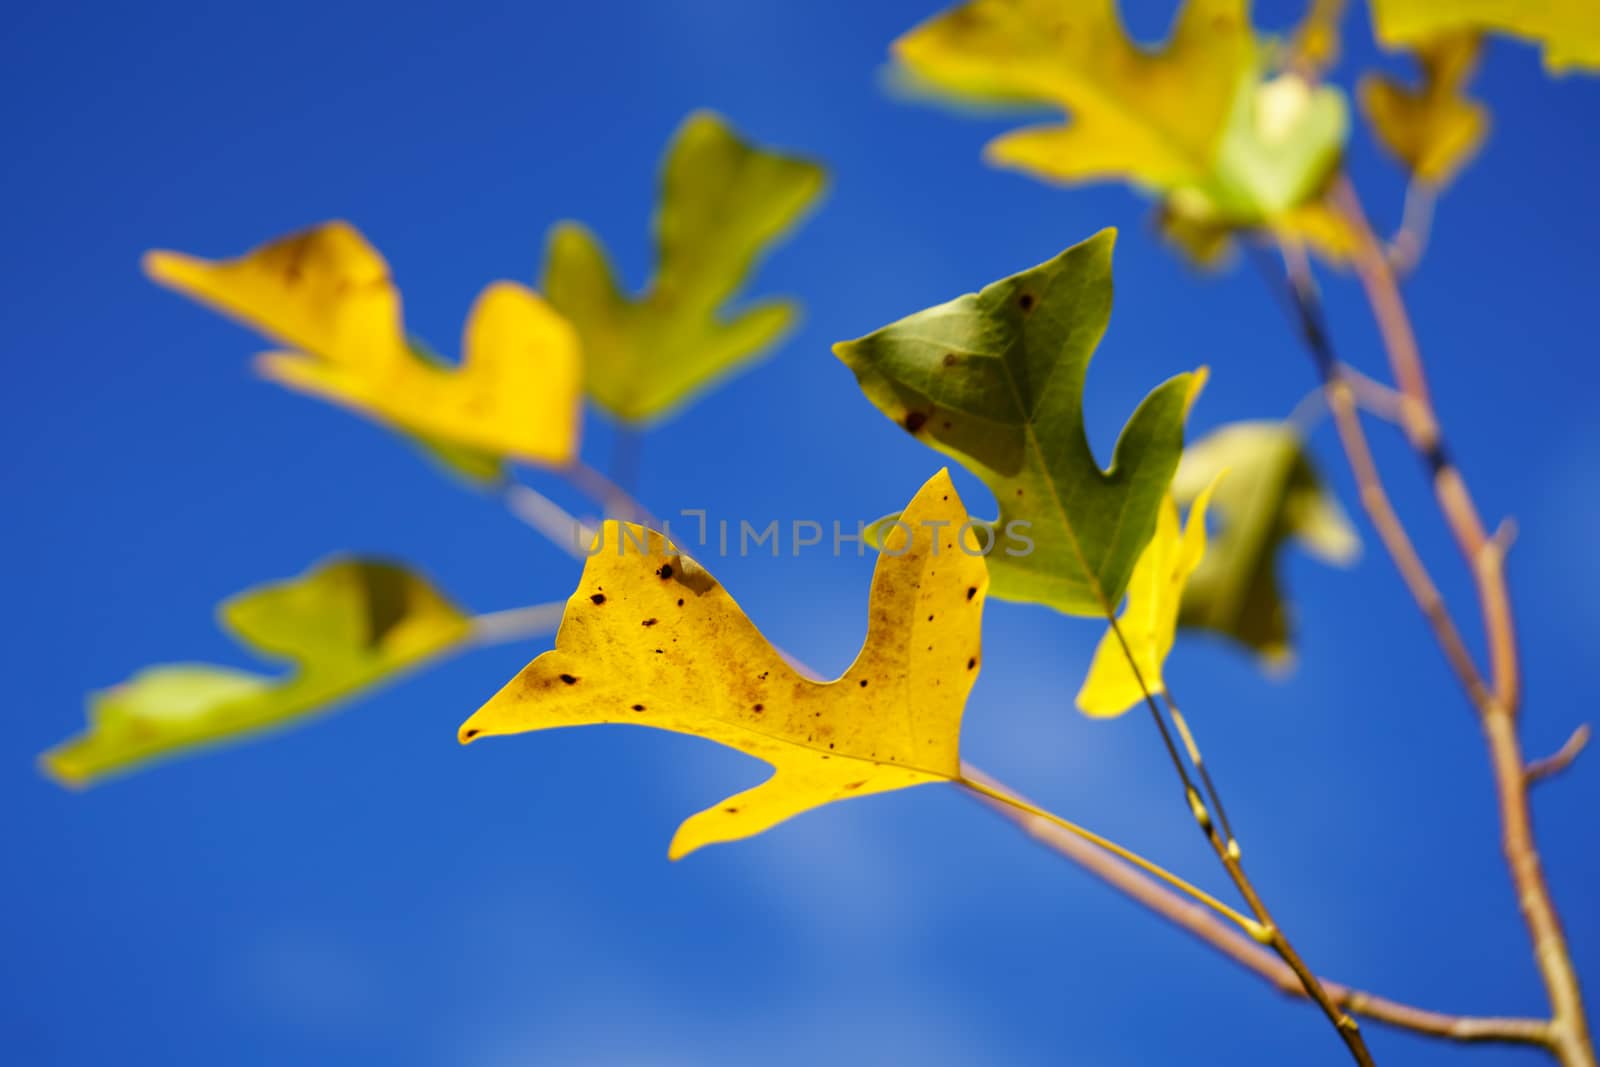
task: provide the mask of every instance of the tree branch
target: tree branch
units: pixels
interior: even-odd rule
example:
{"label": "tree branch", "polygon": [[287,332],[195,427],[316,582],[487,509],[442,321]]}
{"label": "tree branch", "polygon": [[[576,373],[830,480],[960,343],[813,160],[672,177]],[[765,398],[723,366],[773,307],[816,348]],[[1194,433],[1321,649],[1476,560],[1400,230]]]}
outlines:
{"label": "tree branch", "polygon": [[[1207,909],[1183,899],[1125,863],[1047,821],[985,797],[982,801],[1038,841],[1121,893],[1264,980],[1286,995],[1306,999],[1308,994],[1292,970],[1272,952],[1212,915]],[[1322,979],[1322,987],[1339,1007],[1378,1023],[1421,1034],[1466,1043],[1493,1043],[1549,1047],[1549,1023],[1531,1018],[1456,1016],[1415,1007]],[[970,764],[963,764],[963,776],[1009,792],[1005,787]]]}

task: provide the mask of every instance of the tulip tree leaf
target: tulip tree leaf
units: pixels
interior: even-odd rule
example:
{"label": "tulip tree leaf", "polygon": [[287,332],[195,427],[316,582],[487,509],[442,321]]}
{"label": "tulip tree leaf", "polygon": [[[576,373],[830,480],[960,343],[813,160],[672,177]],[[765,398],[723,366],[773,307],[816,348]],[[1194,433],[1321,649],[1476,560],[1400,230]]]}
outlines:
{"label": "tulip tree leaf", "polygon": [[700,736],[764,760],[775,769],[770,779],[685,820],[668,850],[674,859],[709,844],[746,838],[825,803],[960,777],[959,736],[965,701],[979,670],[981,615],[988,580],[976,540],[957,541],[966,513],[946,471],[925,483],[904,513],[907,522],[880,557],[872,580],[866,641],[852,666],[837,680],[822,683],[799,674],[762,635],[718,582],[652,530],[606,521],[564,616],[553,650],[538,657],[461,726],[461,739],[597,723],[627,723]]}
{"label": "tulip tree leaf", "polygon": [[1122,637],[1109,630],[1101,639],[1076,702],[1081,711],[1093,717],[1116,717],[1149,695],[1164,691],[1164,663],[1173,645],[1186,582],[1204,557],[1207,544],[1206,509],[1216,481],[1203,490],[1190,509],[1186,525],[1180,526],[1177,506],[1169,495],[1159,511],[1156,533],[1138,560],[1129,584],[1127,601],[1116,623]]}
{"label": "tulip tree leaf", "polygon": [[1575,70],[1600,71],[1600,7],[1591,0],[1371,0],[1374,29],[1380,44],[1390,48],[1422,46],[1440,35],[1464,32],[1496,32],[1543,45],[1544,66],[1554,74]]}
{"label": "tulip tree leaf", "polygon": [[262,355],[258,364],[264,376],[289,387],[336,403],[420,438],[457,471],[486,474],[497,456],[557,468],[571,462],[576,452],[581,411],[581,355],[573,329],[531,290],[511,282],[495,282],[482,292],[468,319],[459,367],[429,356],[405,336],[399,297],[385,261],[357,230],[345,223],[333,222],[275,240],[233,260],[209,261],[170,252],[149,253],[144,268],[154,280],[246,323],[291,349]]}
{"label": "tulip tree leaf", "polygon": [[276,678],[207,664],[173,664],[144,669],[125,682],[90,696],[87,730],[42,755],[43,770],[62,784],[80,787],[202,745],[233,740],[298,721],[463,644],[470,637],[471,621],[423,578],[395,564],[367,559],[333,559],[294,579],[259,587],[224,601],[219,610],[220,624],[244,645],[266,658],[290,662],[293,670]]}
{"label": "tulip tree leaf", "polygon": [[1227,471],[1210,502],[1219,527],[1211,546],[1184,591],[1179,621],[1182,627],[1218,632],[1254,650],[1271,666],[1287,665],[1292,651],[1292,615],[1278,571],[1281,552],[1290,541],[1329,564],[1348,565],[1360,554],[1359,538],[1336,498],[1325,489],[1296,432],[1288,425],[1268,420],[1228,424],[1191,445],[1185,452],[1172,488],[1179,503],[1197,499],[1223,470]]}
{"label": "tulip tree leaf", "polygon": [[[1158,513],[1179,459],[1186,411],[1205,374],[1182,373],[1152,391],[1133,414],[1116,443],[1110,470],[1101,469],[1087,441],[1082,412],[1085,372],[1110,318],[1112,292],[1111,261],[1115,232],[1108,229],[1036,267],[899,321],[857,340],[833,346],[873,405],[922,442],[960,462],[991,487],[999,504],[999,519],[987,528],[994,595],[1005,599],[1044,603],[1064,613],[1107,617],[1115,610],[1140,553],[1154,532]],[[1033,550],[1008,534],[1020,521]]]}
{"label": "tulip tree leaf", "polygon": [[[918,26],[894,43],[894,56],[918,84],[934,85],[948,96],[1000,103],[1022,100],[1048,104],[1069,114],[1065,122],[1033,126],[1002,135],[986,148],[989,160],[1053,182],[1125,181],[1162,199],[1166,215],[1182,217],[1188,231],[1202,225],[1213,231],[1288,224],[1290,215],[1313,202],[1341,155],[1347,124],[1343,95],[1333,86],[1314,87],[1296,73],[1268,76],[1268,55],[1248,20],[1248,0],[1186,0],[1163,47],[1152,52],[1131,40],[1122,27],[1114,0],[970,0]],[[1331,48],[1327,32],[1307,44],[1324,54]]]}
{"label": "tulip tree leaf", "polygon": [[764,300],[727,317],[721,309],[735,296],[762,255],[795,225],[824,188],[825,171],[812,161],[773,152],[744,141],[717,115],[703,111],[691,115],[676,132],[665,159],[655,231],[657,259],[655,276],[637,298],[623,293],[598,239],[579,223],[561,223],[550,234],[543,284],[552,304],[572,321],[583,341],[588,394],[605,410],[628,422],[643,422],[664,415],[713,382],[773,347],[792,325],[799,309],[791,300]]}
{"label": "tulip tree leaf", "polygon": [[1434,185],[1445,185],[1478,152],[1491,124],[1487,107],[1465,94],[1478,58],[1479,40],[1475,33],[1445,34],[1422,43],[1414,50],[1422,71],[1421,85],[1414,89],[1384,75],[1369,75],[1361,81],[1359,96],[1361,107],[1379,143],[1422,181]]}

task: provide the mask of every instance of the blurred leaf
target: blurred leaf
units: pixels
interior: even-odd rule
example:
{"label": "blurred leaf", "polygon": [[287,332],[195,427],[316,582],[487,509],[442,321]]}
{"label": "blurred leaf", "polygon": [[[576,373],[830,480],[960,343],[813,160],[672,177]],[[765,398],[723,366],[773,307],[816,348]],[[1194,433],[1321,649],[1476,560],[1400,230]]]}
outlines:
{"label": "blurred leaf", "polygon": [[[1112,298],[1111,261],[1115,232],[1108,229],[1043,264],[833,348],[875,406],[922,442],[960,462],[991,487],[999,503],[999,519],[984,526],[994,548],[988,559],[996,597],[1047,604],[1065,613],[1106,616],[1119,601],[1138,556],[1151,537],[1182,448],[1183,421],[1205,374],[1178,374],[1143,400],[1117,440],[1110,471],[1102,471],[1089,446],[1083,422],[1083,387],[1088,365],[1108,323]],[[1016,522],[1028,523],[1031,552],[1007,534]]]}
{"label": "blurred leaf", "polygon": [[395,564],[361,559],[335,559],[295,579],[259,587],[223,602],[219,622],[246,646],[267,658],[287,661],[295,668],[287,675],[275,678],[204,664],[163,665],[140,671],[126,682],[90,697],[88,730],[42,755],[43,770],[64,785],[81,786],[202,744],[235,739],[294,722],[463,643],[469,637],[470,620],[422,578]]}
{"label": "blurred leaf", "polygon": [[1416,178],[1433,185],[1445,185],[1479,150],[1491,124],[1488,109],[1465,94],[1474,72],[1480,47],[1478,36],[1472,33],[1445,34],[1418,45],[1415,54],[1423,72],[1420,86],[1414,90],[1384,75],[1367,75],[1360,84],[1359,97],[1362,109],[1379,143],[1406,165]]}
{"label": "blurred leaf", "polygon": [[1177,505],[1169,495],[1159,511],[1156,533],[1139,558],[1128,587],[1128,598],[1116,624],[1122,638],[1110,630],[1102,637],[1076,702],[1081,711],[1095,717],[1118,716],[1150,695],[1164,691],[1163,666],[1174,642],[1180,605],[1186,583],[1206,552],[1206,508],[1216,484],[1215,480],[1196,498],[1184,527],[1180,529]]}
{"label": "blurred leaf", "polygon": [[628,723],[699,736],[764,760],[775,768],[771,778],[684,821],[673,840],[669,854],[676,859],[705,845],[746,838],[822,804],[959,776],[958,742],[964,703],[978,672],[986,570],[975,541],[956,542],[967,515],[945,470],[926,483],[905,511],[906,523],[878,561],[871,586],[866,643],[853,664],[838,681],[818,682],[796,672],[707,571],[675,552],[662,535],[630,524],[606,521],[563,619],[554,650],[541,655],[462,725],[460,739],[597,723]]}
{"label": "blurred leaf", "polygon": [[719,378],[770,349],[793,324],[798,306],[786,300],[764,300],[725,320],[720,309],[736,294],[766,249],[792,228],[823,189],[826,172],[814,162],[772,152],[743,141],[719,116],[703,111],[691,115],[676,133],[665,160],[656,225],[657,274],[638,298],[623,294],[596,236],[576,222],[561,223],[550,234],[543,284],[552,304],[572,321],[584,343],[587,391],[601,407],[624,420],[639,423],[665,414]]}
{"label": "blurred leaf", "polygon": [[1551,73],[1564,73],[1571,70],[1600,70],[1600,5],[1591,0],[1372,0],[1374,29],[1380,43],[1388,48],[1425,46],[1440,35],[1467,32],[1494,32],[1518,37],[1544,46],[1544,64]]}
{"label": "blurred leaf", "polygon": [[1172,486],[1179,503],[1200,499],[1223,470],[1228,472],[1211,499],[1220,529],[1184,592],[1179,621],[1183,627],[1215,631],[1251,647],[1271,665],[1285,665],[1292,652],[1291,608],[1285,601],[1278,572],[1278,556],[1290,540],[1327,563],[1347,566],[1360,554],[1359,538],[1336,498],[1324,488],[1295,430],[1285,422],[1254,421],[1226,425],[1187,448]]}
{"label": "blurred leaf", "polygon": [[505,457],[545,466],[565,466],[575,455],[581,409],[581,356],[573,330],[532,291],[510,282],[496,282],[484,290],[468,319],[459,368],[418,354],[404,333],[399,297],[384,260],[351,225],[334,221],[260,246],[237,260],[208,261],[170,252],[152,252],[145,257],[145,270],[154,280],[238,319],[294,350],[264,354],[258,363],[264,375],[296,390],[319,396],[419,437],[458,469],[487,471],[488,457]]}
{"label": "blurred leaf", "polygon": [[[1340,157],[1347,127],[1343,95],[1332,86],[1313,86],[1296,72],[1268,78],[1266,55],[1249,22],[1247,0],[1187,0],[1161,50],[1146,50],[1125,35],[1113,0],[1087,0],[1069,5],[1047,0],[972,0],[917,26],[894,44],[895,57],[919,82],[940,86],[946,95],[991,101],[1026,99],[1052,104],[1070,115],[1068,122],[1024,128],[991,141],[986,153],[993,162],[1057,182],[1124,180],[1165,200],[1167,216],[1186,218],[1185,233],[1193,235],[1198,223],[1213,231],[1272,225],[1316,196]],[[1331,46],[1326,32],[1306,45],[1326,51]]]}

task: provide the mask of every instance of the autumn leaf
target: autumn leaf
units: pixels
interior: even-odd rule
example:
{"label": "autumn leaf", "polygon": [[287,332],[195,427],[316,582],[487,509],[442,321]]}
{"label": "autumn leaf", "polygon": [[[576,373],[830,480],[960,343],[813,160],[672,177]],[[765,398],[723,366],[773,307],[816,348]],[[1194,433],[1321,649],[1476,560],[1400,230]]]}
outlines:
{"label": "autumn leaf", "polygon": [[788,300],[765,300],[727,316],[723,311],[767,249],[790,230],[822,191],[826,172],[813,162],[763,149],[741,139],[718,115],[702,110],[691,115],[676,133],[665,159],[655,231],[658,258],[654,277],[637,298],[622,292],[598,238],[577,222],[561,223],[550,234],[542,286],[554,306],[572,321],[584,343],[587,392],[603,409],[628,422],[642,422],[663,416],[718,379],[769,350],[791,327],[799,309]]}
{"label": "autumn leaf", "polygon": [[1270,420],[1228,424],[1191,445],[1185,452],[1172,486],[1179,503],[1198,501],[1221,470],[1229,472],[1215,491],[1211,506],[1219,527],[1211,546],[1184,591],[1179,621],[1182,627],[1214,631],[1254,649],[1271,666],[1286,666],[1292,651],[1292,615],[1278,571],[1283,548],[1291,542],[1327,563],[1347,566],[1360,554],[1358,536],[1336,498],[1325,489],[1297,434],[1291,426]]}
{"label": "autumn leaf", "polygon": [[1112,293],[1111,262],[1115,231],[1106,230],[1043,264],[833,348],[876,407],[917,439],[961,463],[991,487],[999,504],[998,520],[978,526],[993,547],[988,561],[996,597],[1047,604],[1068,614],[1110,616],[1122,595],[1134,565],[1151,536],[1181,452],[1184,418],[1205,373],[1179,374],[1150,393],[1132,415],[1115,445],[1110,470],[1102,470],[1087,441],[1083,419],[1083,388],[1088,365],[1109,321]]}
{"label": "autumn leaf", "polygon": [[989,160],[1053,182],[1125,181],[1163,200],[1165,214],[1216,230],[1271,226],[1314,200],[1340,157],[1347,127],[1344,99],[1333,86],[1315,86],[1297,72],[1272,73],[1268,54],[1249,22],[1247,0],[1187,0],[1164,46],[1154,51],[1139,46],[1124,32],[1113,0],[1061,4],[1055,0],[971,0],[914,28],[893,44],[894,56],[917,80],[957,97],[1004,102],[1021,100],[1052,105],[1069,114],[1066,122],[1024,128],[1001,136],[987,147]]}
{"label": "autumn leaf", "polygon": [[763,760],[775,769],[768,780],[687,819],[669,846],[674,860],[708,844],[747,838],[803,812],[834,801],[960,777],[959,736],[964,704],[980,666],[980,623],[987,582],[984,562],[971,535],[960,541],[967,515],[946,471],[939,472],[918,491],[877,565],[871,587],[866,640],[854,663],[840,679],[824,683],[802,675],[769,643],[715,579],[653,531],[618,521],[606,521],[561,623],[555,649],[540,656],[461,726],[460,740],[595,723],[627,723],[704,737]]}
{"label": "autumn leaf", "polygon": [[293,670],[276,678],[207,664],[172,664],[143,669],[126,682],[91,696],[87,730],[42,755],[43,770],[64,785],[81,786],[205,744],[238,739],[267,729],[289,725],[464,643],[471,632],[469,619],[422,578],[396,564],[347,557],[329,561],[296,578],[250,590],[221,604],[220,623],[240,642],[266,658],[289,661]]}
{"label": "autumn leaf", "polygon": [[1206,509],[1220,474],[1197,496],[1181,529],[1176,502],[1168,495],[1159,511],[1156,533],[1138,560],[1128,587],[1127,601],[1114,626],[1101,639],[1076,702],[1081,711],[1096,718],[1119,715],[1151,694],[1164,692],[1164,663],[1174,643],[1180,606],[1188,579],[1203,559],[1207,546]]}
{"label": "autumn leaf", "polygon": [[1358,100],[1379,143],[1406,166],[1418,180],[1437,186],[1447,184],[1478,151],[1491,124],[1488,109],[1465,93],[1475,69],[1480,46],[1478,36],[1471,32],[1447,34],[1421,42],[1414,51],[1422,72],[1421,84],[1413,89],[1385,75],[1369,75],[1361,81]]}
{"label": "autumn leaf", "polygon": [[1374,29],[1380,44],[1390,48],[1416,48],[1428,44],[1439,36],[1467,32],[1492,32],[1510,35],[1544,46],[1544,64],[1553,74],[1576,70],[1600,71],[1600,7],[1591,0],[1371,0]]}
{"label": "autumn leaf", "polygon": [[532,291],[508,281],[486,287],[468,317],[460,366],[443,362],[406,338],[399,299],[383,257],[348,223],[332,222],[270,242],[234,260],[209,261],[171,252],[152,252],[145,257],[145,271],[156,281],[242,321],[292,350],[262,355],[258,365],[265,376],[288,387],[326,399],[423,439],[459,471],[489,473],[498,456],[544,466],[565,466],[576,454],[581,412],[581,353],[573,329]]}

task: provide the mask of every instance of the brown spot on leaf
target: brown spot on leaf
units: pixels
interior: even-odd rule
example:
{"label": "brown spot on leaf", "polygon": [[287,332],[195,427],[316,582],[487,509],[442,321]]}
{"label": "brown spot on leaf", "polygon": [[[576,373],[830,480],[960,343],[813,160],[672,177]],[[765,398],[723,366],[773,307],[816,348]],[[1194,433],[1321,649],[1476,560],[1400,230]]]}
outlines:
{"label": "brown spot on leaf", "polygon": [[968,659],[967,669],[971,670],[975,669],[977,662],[976,656]]}
{"label": "brown spot on leaf", "polygon": [[846,790],[856,790],[867,784],[867,780],[860,780],[855,782],[845,784],[843,787]]}
{"label": "brown spot on leaf", "polygon": [[568,685],[575,685],[579,680],[578,678],[570,674],[563,673],[559,676],[561,681]]}
{"label": "brown spot on leaf", "polygon": [[1024,313],[1030,313],[1036,305],[1036,297],[1031,293],[1025,291],[1020,294],[1018,299],[1019,305]]}
{"label": "brown spot on leaf", "polygon": [[967,600],[970,601],[974,598],[977,591],[977,587],[969,587],[967,594]]}
{"label": "brown spot on leaf", "polygon": [[636,712],[642,712],[646,710],[645,706],[643,704],[639,704],[635,703],[637,704],[632,705],[632,710]]}
{"label": "brown spot on leaf", "polygon": [[469,729],[463,733],[463,738],[466,740],[470,740],[479,735],[481,731],[477,729]]}
{"label": "brown spot on leaf", "polygon": [[764,710],[764,704],[758,703],[753,706],[753,712],[758,713],[762,713]]}
{"label": "brown spot on leaf", "polygon": [[658,620],[654,617],[642,620],[641,625],[645,627],[651,627],[657,624]]}
{"label": "brown spot on leaf", "polygon": [[605,603],[606,599],[605,594],[598,593],[591,596],[591,602],[598,606]]}
{"label": "brown spot on leaf", "polygon": [[906,414],[903,421],[903,425],[907,432],[915,434],[924,426],[928,418],[926,413],[918,411],[911,411]]}
{"label": "brown spot on leaf", "polygon": [[674,571],[670,564],[665,564],[655,572],[664,580],[672,578]]}
{"label": "brown spot on leaf", "polygon": [[960,358],[955,352],[947,352],[944,356],[942,362],[943,366],[948,367],[956,366],[960,362]]}

